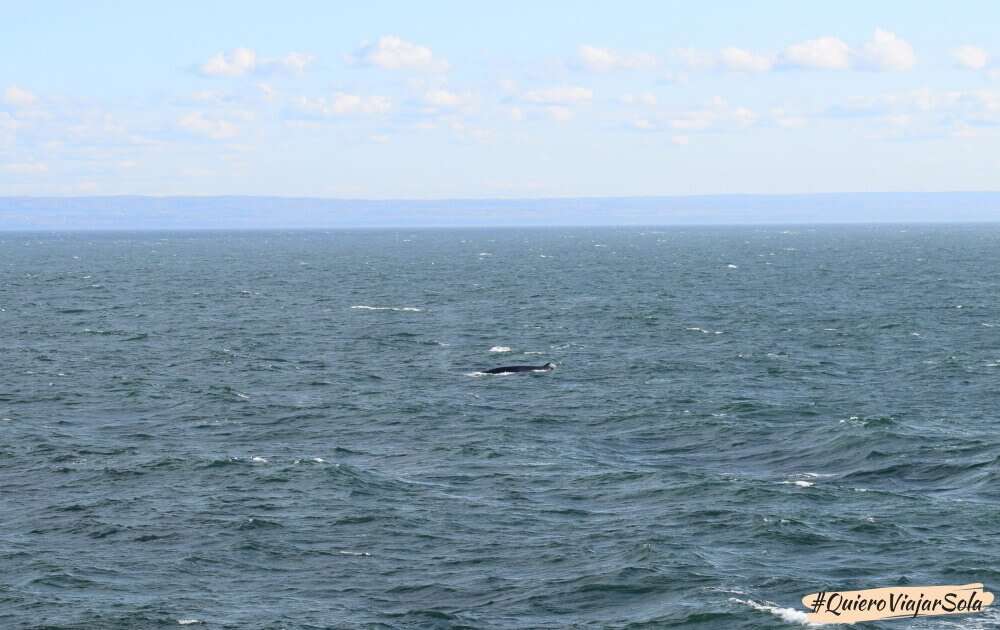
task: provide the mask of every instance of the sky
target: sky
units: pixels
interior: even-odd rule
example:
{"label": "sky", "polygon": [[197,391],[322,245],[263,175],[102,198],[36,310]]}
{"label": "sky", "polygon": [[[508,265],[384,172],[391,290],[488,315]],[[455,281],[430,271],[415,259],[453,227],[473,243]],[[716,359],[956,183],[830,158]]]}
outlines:
{"label": "sky", "polygon": [[3,3],[5,27],[0,42],[0,196],[149,195],[249,195],[386,199],[491,198],[899,191],[1000,190],[1000,2],[591,2],[186,2],[34,2]]}

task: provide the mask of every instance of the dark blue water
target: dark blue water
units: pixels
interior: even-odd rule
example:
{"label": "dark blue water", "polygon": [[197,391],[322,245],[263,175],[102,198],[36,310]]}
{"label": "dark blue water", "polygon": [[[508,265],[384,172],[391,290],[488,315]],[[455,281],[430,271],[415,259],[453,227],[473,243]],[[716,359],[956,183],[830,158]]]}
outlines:
{"label": "dark blue water", "polygon": [[[0,628],[458,628],[793,628],[800,597],[813,591],[981,581],[996,592],[1000,574],[1000,226],[515,230],[380,232],[0,234]],[[999,628],[1000,615],[885,622],[870,628]],[[557,362],[549,374],[477,376],[484,367]]]}

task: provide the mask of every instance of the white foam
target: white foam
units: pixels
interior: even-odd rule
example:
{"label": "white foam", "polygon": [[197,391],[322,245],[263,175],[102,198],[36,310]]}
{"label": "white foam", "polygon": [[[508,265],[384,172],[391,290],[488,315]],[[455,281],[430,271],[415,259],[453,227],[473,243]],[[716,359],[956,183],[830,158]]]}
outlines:
{"label": "white foam", "polygon": [[704,591],[711,592],[720,592],[733,594],[740,595],[747,595],[748,593],[744,591],[738,589],[723,587],[714,586],[704,587]]}
{"label": "white foam", "polygon": [[694,331],[700,332],[706,334],[723,334],[724,331],[713,331],[699,327],[686,327],[685,330]]}
{"label": "white foam", "polygon": [[745,600],[741,600],[737,598],[730,598],[729,601],[746,605],[756,610],[770,613],[789,623],[797,623],[808,626],[815,626],[820,624],[810,624],[807,613],[796,609],[779,607],[769,602],[762,604],[749,599]]}
{"label": "white foam", "polygon": [[355,305],[350,307],[351,309],[379,311],[384,310],[403,312],[422,312],[422,309],[415,307],[386,307],[363,305]]}
{"label": "white foam", "polygon": [[494,346],[489,349],[489,352],[496,353],[505,353],[513,351],[510,347],[505,346]]}
{"label": "white foam", "polygon": [[259,456],[253,456],[250,461],[254,463],[265,463],[263,464],[270,463],[268,462],[270,461],[263,457]]}
{"label": "white foam", "polygon": [[324,462],[327,461],[322,458],[318,457],[314,457],[313,459],[312,457],[312,461],[318,463],[326,463]]}
{"label": "white foam", "polygon": [[493,256],[493,254],[488,252],[482,252],[478,254],[479,256],[484,257]]}
{"label": "white foam", "polygon": [[203,623],[202,621],[197,619],[191,618],[184,618],[176,620],[179,625],[188,625],[199,624]]}
{"label": "white foam", "polygon": [[733,264],[727,264],[727,268],[733,269],[737,269],[738,267],[737,265]]}
{"label": "white foam", "polygon": [[369,557],[372,555],[368,552],[360,552],[344,550],[341,550],[337,552],[342,555],[346,555],[364,557]]}
{"label": "white foam", "polygon": [[780,483],[787,485],[794,485],[805,488],[815,486],[814,482],[807,481],[803,480],[787,480]]}
{"label": "white foam", "polygon": [[522,354],[529,355],[539,355],[544,354],[543,352],[539,351],[526,351]]}

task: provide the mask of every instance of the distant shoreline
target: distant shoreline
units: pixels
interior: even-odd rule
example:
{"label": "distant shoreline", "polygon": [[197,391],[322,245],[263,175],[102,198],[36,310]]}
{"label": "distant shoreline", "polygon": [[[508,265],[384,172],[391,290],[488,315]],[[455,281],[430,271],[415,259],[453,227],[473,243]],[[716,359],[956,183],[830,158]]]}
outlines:
{"label": "distant shoreline", "polygon": [[0,231],[131,230],[221,230],[387,228],[424,228],[620,226],[777,225],[893,223],[990,223],[1000,221],[1000,192],[957,192],[905,193],[830,193],[774,195],[708,195],[637,197],[601,197],[498,199],[385,200],[247,196],[170,196],[0,197]]}

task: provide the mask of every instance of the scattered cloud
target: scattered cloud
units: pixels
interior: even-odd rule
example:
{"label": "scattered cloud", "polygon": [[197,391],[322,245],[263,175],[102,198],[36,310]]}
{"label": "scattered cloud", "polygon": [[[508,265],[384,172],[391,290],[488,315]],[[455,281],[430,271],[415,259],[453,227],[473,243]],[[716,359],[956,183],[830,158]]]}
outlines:
{"label": "scattered cloud", "polygon": [[469,105],[475,98],[473,94],[469,93],[460,94],[443,89],[434,89],[426,92],[423,97],[424,102],[428,105],[439,108],[456,108]]}
{"label": "scattered cloud", "polygon": [[5,172],[18,175],[35,175],[47,173],[49,170],[48,164],[37,162],[21,162],[19,163],[7,163],[2,166],[2,170]]}
{"label": "scattered cloud", "polygon": [[255,74],[282,74],[299,75],[303,74],[308,66],[315,61],[315,57],[311,54],[299,52],[290,52],[283,56],[275,58],[259,58],[254,50],[247,48],[237,48],[227,53],[219,52],[199,67],[201,75],[209,77],[237,77]]}
{"label": "scattered cloud", "polygon": [[732,106],[723,98],[716,96],[707,105],[701,108],[673,113],[668,116],[668,123],[671,128],[680,131],[703,131],[717,127],[746,127],[755,123],[758,117],[756,113],[746,107]]}
{"label": "scattered cloud", "polygon": [[299,52],[291,52],[279,58],[270,60],[265,60],[263,66],[265,70],[276,70],[295,75],[300,75],[304,73],[308,66],[312,64],[315,60],[315,56],[311,54]]}
{"label": "scattered cloud", "polygon": [[674,51],[674,55],[678,58],[683,65],[693,70],[709,69],[715,66],[717,61],[714,54],[704,51],[692,48],[682,48]]}
{"label": "scattered cloud", "polygon": [[376,95],[368,96],[341,92],[337,92],[331,98],[321,97],[314,98],[300,97],[296,103],[297,109],[304,113],[321,116],[339,116],[357,114],[384,114],[392,109],[392,101],[388,97]]}
{"label": "scattered cloud", "polygon": [[867,68],[882,71],[904,71],[911,70],[916,63],[916,57],[913,47],[907,42],[893,33],[882,29],[876,29],[873,38],[865,44],[859,54],[863,66]]}
{"label": "scattered cloud", "polygon": [[782,61],[784,65],[803,68],[809,68],[831,70],[844,70],[851,67],[852,55],[850,48],[845,42],[835,37],[827,36],[809,40],[788,46],[782,54]]}
{"label": "scattered cloud", "polygon": [[585,87],[575,86],[557,86],[553,87],[529,91],[524,94],[524,99],[529,102],[538,104],[555,105],[568,105],[586,103],[591,101],[593,96],[593,91]]}
{"label": "scattered cloud", "polygon": [[256,84],[257,89],[264,100],[268,102],[272,102],[276,100],[278,95],[274,87],[267,83],[261,82]]}
{"label": "scattered cloud", "polygon": [[773,67],[773,62],[770,57],[739,48],[732,47],[728,47],[721,50],[719,54],[719,59],[722,66],[730,71],[756,73],[769,71]]}
{"label": "scattered cloud", "polygon": [[469,125],[461,121],[451,121],[449,127],[459,138],[466,141],[485,142],[493,139],[494,135],[491,130],[480,127]]}
{"label": "scattered cloud", "polygon": [[870,139],[885,140],[918,140],[949,137],[966,139],[995,134],[994,130],[1000,126],[1000,91],[983,89],[969,90],[935,90],[923,89],[852,98],[826,112],[830,117],[862,117],[877,125],[879,131],[872,135]]}
{"label": "scattered cloud", "polygon": [[805,126],[807,121],[805,117],[791,113],[782,108],[775,108],[770,111],[772,122],[779,127],[786,128],[801,128]]}
{"label": "scattered cloud", "polygon": [[36,103],[38,99],[36,95],[28,90],[12,84],[5,89],[3,97],[3,102],[12,107],[19,108],[23,108],[30,107]]}
{"label": "scattered cloud", "polygon": [[236,48],[228,54],[219,52],[212,57],[200,67],[201,73],[206,76],[217,77],[237,77],[253,72],[256,67],[256,52],[246,48]]}
{"label": "scattered cloud", "polygon": [[952,57],[959,66],[969,69],[978,70],[985,68],[989,63],[990,59],[989,54],[983,49],[979,47],[968,45],[957,48],[952,51]]}
{"label": "scattered cloud", "polygon": [[557,122],[566,122],[572,119],[574,116],[573,110],[564,106],[554,105],[545,108],[545,110],[551,119]]}
{"label": "scattered cloud", "polygon": [[239,132],[238,126],[228,121],[220,118],[209,118],[200,112],[193,112],[178,119],[177,124],[179,128],[191,134],[217,140],[229,139],[236,136]]}
{"label": "scattered cloud", "polygon": [[688,68],[694,70],[719,69],[736,72],[758,73],[770,71],[774,64],[772,57],[736,47],[729,46],[722,49],[717,52],[703,51],[691,48],[679,49],[674,52],[675,56]]}
{"label": "scattered cloud", "polygon": [[649,69],[657,66],[658,60],[656,56],[648,53],[625,53],[606,48],[602,48],[589,45],[582,45],[578,48],[577,59],[582,68],[592,72],[603,73],[619,70],[630,70]]}
{"label": "scattered cloud", "polygon": [[656,95],[648,92],[644,93],[636,94],[626,93],[621,98],[622,103],[629,105],[641,105],[651,107],[656,106],[658,101]]}
{"label": "scattered cloud", "polygon": [[720,69],[737,72],[762,73],[777,68],[794,68],[832,70],[861,69],[879,71],[909,71],[916,65],[916,56],[912,46],[894,33],[881,29],[876,29],[872,38],[859,49],[853,49],[841,39],[829,35],[788,45],[780,54],[763,54],[732,46],[713,52],[688,48],[676,50],[675,55],[681,63],[691,69]]}
{"label": "scattered cloud", "polygon": [[390,70],[409,70],[439,72],[446,71],[449,66],[446,60],[436,57],[430,48],[404,40],[399,37],[390,35],[381,37],[373,44],[363,43],[352,59],[363,64]]}

